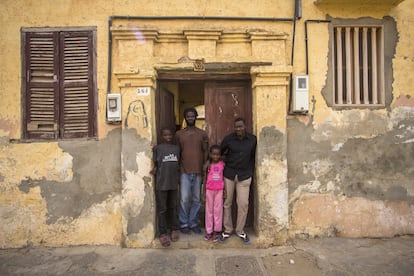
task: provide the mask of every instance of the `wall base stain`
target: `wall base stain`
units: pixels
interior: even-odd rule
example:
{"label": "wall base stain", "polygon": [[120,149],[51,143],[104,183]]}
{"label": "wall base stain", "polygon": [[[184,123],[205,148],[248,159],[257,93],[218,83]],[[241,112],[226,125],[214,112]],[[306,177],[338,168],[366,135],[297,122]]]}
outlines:
{"label": "wall base stain", "polygon": [[303,194],[294,204],[292,212],[291,237],[298,233],[306,233],[312,237],[332,235],[346,237],[389,237],[414,233],[414,206],[401,201],[394,202],[375,200],[371,200],[360,197],[355,197],[337,196],[330,194]]}

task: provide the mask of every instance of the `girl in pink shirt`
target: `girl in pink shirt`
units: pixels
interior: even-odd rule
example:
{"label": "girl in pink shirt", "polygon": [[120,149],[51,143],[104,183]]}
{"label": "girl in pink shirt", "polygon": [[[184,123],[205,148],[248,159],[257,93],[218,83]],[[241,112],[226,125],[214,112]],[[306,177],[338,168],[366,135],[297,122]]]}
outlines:
{"label": "girl in pink shirt", "polygon": [[223,197],[224,181],[223,177],[224,163],[221,159],[221,151],[220,146],[216,145],[211,146],[209,153],[210,155],[210,163],[207,169],[206,193],[205,194],[206,199],[205,206],[205,226],[206,234],[204,240],[210,241],[217,242],[222,229],[223,207]]}

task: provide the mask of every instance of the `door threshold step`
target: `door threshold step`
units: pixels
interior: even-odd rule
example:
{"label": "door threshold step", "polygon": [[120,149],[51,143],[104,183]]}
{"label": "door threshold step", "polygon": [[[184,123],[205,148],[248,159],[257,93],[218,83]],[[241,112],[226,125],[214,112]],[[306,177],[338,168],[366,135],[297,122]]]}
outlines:
{"label": "door threshold step", "polygon": [[[204,238],[205,232],[203,230],[201,234],[190,233],[192,234],[184,234],[180,232],[180,239],[176,242],[171,242],[171,245],[167,248],[180,249],[189,249],[193,248],[206,249],[213,249],[236,248],[259,248],[259,247],[256,241],[258,237],[253,233],[249,231],[246,231],[250,239],[250,244],[243,243],[245,242],[235,234],[234,234],[224,242],[220,242],[205,241]],[[160,243],[159,239],[154,239],[151,244],[151,248],[165,248]]]}

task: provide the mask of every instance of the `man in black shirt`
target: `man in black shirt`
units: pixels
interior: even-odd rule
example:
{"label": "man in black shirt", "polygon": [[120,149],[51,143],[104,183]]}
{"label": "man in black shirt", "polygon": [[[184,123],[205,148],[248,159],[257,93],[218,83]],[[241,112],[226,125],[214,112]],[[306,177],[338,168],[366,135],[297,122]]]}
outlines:
{"label": "man in black shirt", "polygon": [[232,212],[232,206],[234,190],[236,190],[237,200],[237,219],[235,232],[246,244],[251,243],[248,237],[244,230],[247,216],[249,201],[249,192],[255,165],[255,155],[257,140],[255,135],[246,132],[245,121],[242,117],[234,120],[234,133],[227,135],[223,140],[221,144],[221,150],[225,163],[224,176],[226,197],[224,203],[224,212],[223,217],[224,231],[222,234],[221,241],[224,241],[231,236],[233,231]]}

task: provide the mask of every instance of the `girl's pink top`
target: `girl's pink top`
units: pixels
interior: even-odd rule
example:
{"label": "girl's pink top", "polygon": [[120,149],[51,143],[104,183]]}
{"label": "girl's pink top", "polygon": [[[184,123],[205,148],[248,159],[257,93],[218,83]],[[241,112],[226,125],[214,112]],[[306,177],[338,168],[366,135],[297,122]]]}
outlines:
{"label": "girl's pink top", "polygon": [[219,163],[210,163],[207,175],[207,180],[206,189],[211,190],[220,190],[224,189],[224,177],[223,179],[224,162],[222,161],[217,162]]}

